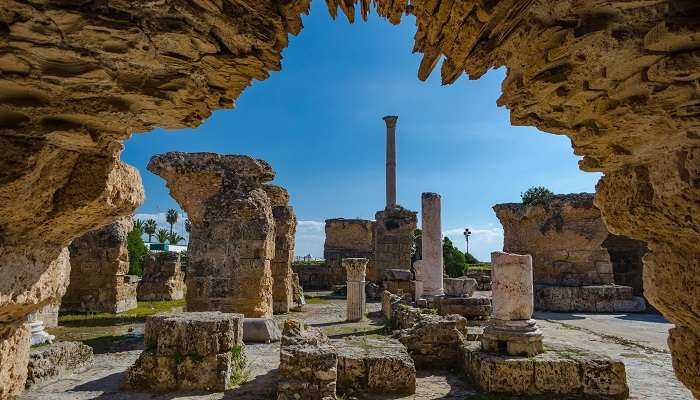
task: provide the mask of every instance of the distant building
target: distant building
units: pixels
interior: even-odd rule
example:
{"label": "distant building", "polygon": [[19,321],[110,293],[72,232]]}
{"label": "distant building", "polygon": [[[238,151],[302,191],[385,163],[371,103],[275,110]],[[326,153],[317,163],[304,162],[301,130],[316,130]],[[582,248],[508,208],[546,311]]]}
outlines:
{"label": "distant building", "polygon": [[176,245],[157,243],[146,243],[146,245],[150,251],[166,251],[177,252],[179,253],[187,250],[187,245]]}

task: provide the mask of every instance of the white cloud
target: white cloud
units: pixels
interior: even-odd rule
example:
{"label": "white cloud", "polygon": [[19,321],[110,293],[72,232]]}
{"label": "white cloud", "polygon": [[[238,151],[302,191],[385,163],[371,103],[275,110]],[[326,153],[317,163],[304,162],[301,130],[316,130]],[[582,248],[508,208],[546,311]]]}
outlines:
{"label": "white cloud", "polygon": [[[490,252],[502,250],[503,244],[503,229],[500,227],[493,227],[493,224],[488,224],[486,228],[468,226],[472,234],[469,239],[469,252],[481,261],[490,261]],[[464,235],[464,227],[443,230],[443,235],[451,239],[455,245],[462,250],[466,250],[466,241]]]}
{"label": "white cloud", "polygon": [[309,254],[315,257],[321,258],[323,255],[323,248],[325,240],[325,222],[306,220],[301,220],[297,222],[297,228],[295,238],[295,254],[301,256]]}

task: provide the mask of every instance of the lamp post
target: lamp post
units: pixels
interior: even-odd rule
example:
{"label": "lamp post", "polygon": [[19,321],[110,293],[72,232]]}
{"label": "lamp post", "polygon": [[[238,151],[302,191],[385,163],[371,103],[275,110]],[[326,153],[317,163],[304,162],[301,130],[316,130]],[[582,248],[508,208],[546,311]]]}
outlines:
{"label": "lamp post", "polygon": [[465,228],[464,233],[464,234],[466,241],[466,251],[468,255],[469,253],[469,237],[471,234],[471,232],[469,228]]}

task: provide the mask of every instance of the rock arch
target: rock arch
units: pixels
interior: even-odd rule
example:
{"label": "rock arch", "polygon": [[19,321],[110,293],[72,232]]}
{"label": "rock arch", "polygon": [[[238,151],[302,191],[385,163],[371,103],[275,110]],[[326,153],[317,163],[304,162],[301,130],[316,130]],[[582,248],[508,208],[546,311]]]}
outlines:
{"label": "rock arch", "polygon": [[[196,126],[215,109],[229,107],[253,79],[265,79],[270,71],[281,69],[281,53],[289,37],[302,29],[300,14],[308,12],[309,0],[85,0],[81,2],[6,0],[0,6],[0,147],[5,150],[0,160],[0,274],[14,279],[0,279],[0,382],[21,380],[21,363],[17,361],[18,320],[49,302],[56,295],[63,249],[75,237],[132,211],[144,196],[137,172],[119,161],[120,139],[158,127],[175,128]],[[325,0],[333,17],[342,11],[352,23],[356,6],[365,19],[371,8],[396,25],[406,13],[416,17],[415,50],[424,54],[417,76],[424,80],[442,58],[440,73],[444,84],[452,83],[464,73],[474,80],[493,67],[509,68],[498,104],[510,108],[513,125],[533,125],[544,131],[569,136],[575,153],[584,156],[580,168],[605,173],[597,188],[597,202],[611,231],[649,242],[644,277],[648,300],[676,325],[669,337],[676,373],[700,397],[700,272],[700,33],[700,6],[695,0],[455,0]],[[23,383],[5,384],[0,393],[19,391]]]}

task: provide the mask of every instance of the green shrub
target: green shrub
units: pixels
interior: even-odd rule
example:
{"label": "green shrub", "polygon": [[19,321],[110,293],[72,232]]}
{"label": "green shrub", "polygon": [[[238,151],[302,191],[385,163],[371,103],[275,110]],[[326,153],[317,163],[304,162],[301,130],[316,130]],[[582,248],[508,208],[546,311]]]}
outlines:
{"label": "green shrub", "polygon": [[443,240],[443,259],[445,272],[451,277],[458,277],[463,275],[463,272],[466,266],[465,255],[460,250],[455,247],[449,238],[445,237]]}
{"label": "green shrub", "polygon": [[141,237],[143,232],[135,226],[127,235],[127,246],[129,258],[129,269],[128,273],[131,275],[135,275],[142,276],[143,272],[143,268],[144,258],[148,251]]}
{"label": "green shrub", "polygon": [[554,193],[545,187],[541,186],[535,186],[537,187],[532,187],[528,189],[523,193],[521,193],[522,204],[528,204],[534,201],[546,199],[554,196]]}

